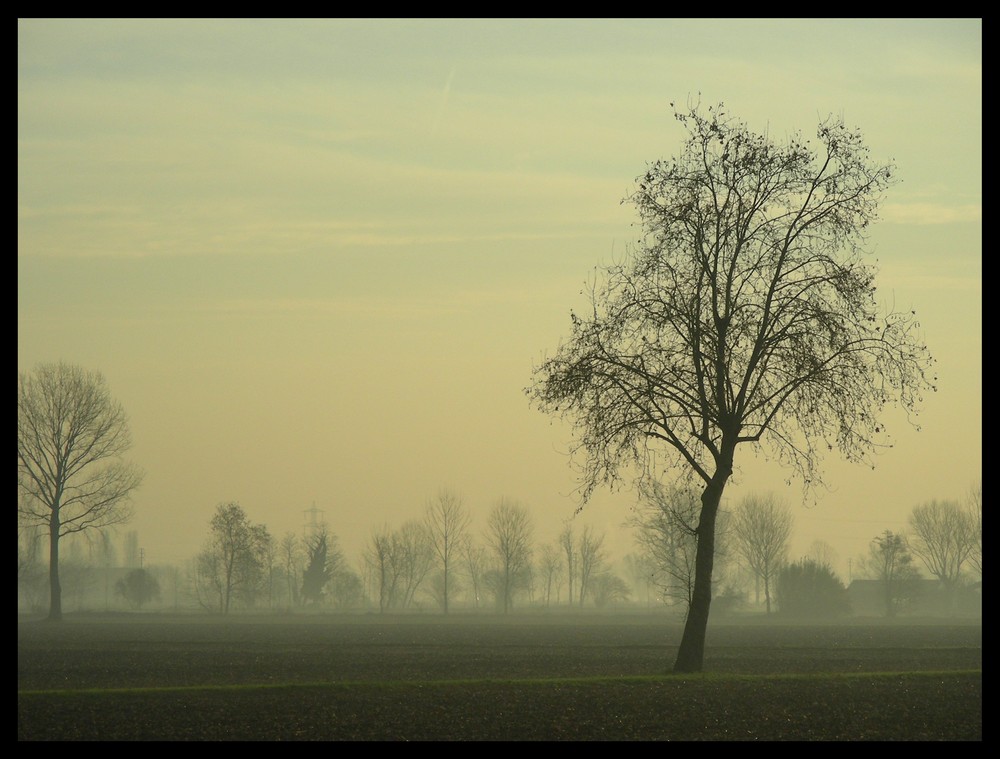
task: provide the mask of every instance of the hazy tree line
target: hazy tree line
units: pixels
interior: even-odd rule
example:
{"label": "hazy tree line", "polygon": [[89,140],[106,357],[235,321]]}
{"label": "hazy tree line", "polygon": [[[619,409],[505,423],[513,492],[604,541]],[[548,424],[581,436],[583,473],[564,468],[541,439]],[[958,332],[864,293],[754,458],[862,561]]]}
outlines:
{"label": "hazy tree line", "polygon": [[[57,363],[19,377],[18,591],[21,608],[48,609],[50,619],[61,617],[64,597],[76,608],[195,608],[224,615],[234,610],[376,610],[381,613],[417,609],[447,613],[456,608],[507,613],[521,607],[604,608],[624,604],[674,609],[685,618],[695,600],[699,525],[703,507],[699,493],[688,484],[643,480],[636,505],[623,524],[634,536],[635,550],[613,563],[605,547],[606,535],[570,520],[551,542],[538,542],[527,506],[502,497],[487,512],[485,527],[478,536],[471,531],[472,514],[460,496],[445,489],[426,502],[421,517],[374,529],[355,565],[344,556],[332,526],[318,522],[299,535],[290,532],[277,539],[264,523],[255,523],[238,503],[220,503],[207,521],[203,548],[183,568],[146,566],[136,531],[127,531],[116,547],[117,530],[131,517],[130,499],[143,475],[122,457],[131,444],[125,412],[110,396],[102,375]],[[849,613],[844,582],[834,573],[832,549],[821,543],[797,562],[788,559],[793,520],[789,506],[769,493],[748,495],[734,509],[720,508],[715,520],[713,590],[718,613],[739,608],[802,615]],[[982,578],[982,498],[979,484],[961,501],[933,501],[913,507],[906,533],[887,531],[873,537],[868,553],[857,560],[858,575],[877,585],[878,605],[888,617],[908,610],[929,578],[937,582],[950,610],[962,589]]]}
{"label": "hazy tree line", "polygon": [[[634,550],[613,561],[605,547],[606,535],[570,520],[552,541],[537,542],[529,510],[517,501],[502,497],[490,508],[480,535],[471,531],[472,513],[458,494],[443,490],[427,501],[421,517],[373,529],[355,564],[343,554],[336,533],[323,521],[276,539],[265,524],[255,523],[238,503],[220,503],[206,523],[203,547],[184,567],[144,566],[138,533],[129,530],[118,538],[111,529],[95,530],[70,540],[61,559],[65,598],[73,609],[198,609],[207,613],[323,611],[429,612],[447,614],[455,610],[504,614],[519,609],[665,609],[683,619],[692,597],[698,499],[688,488],[652,486],[643,491],[622,526],[634,536]],[[806,555],[792,561],[788,553],[794,523],[792,508],[771,493],[750,493],[732,508],[722,508],[717,525],[715,588],[716,614],[739,611],[813,618],[852,614],[846,583],[834,569],[836,557],[828,544],[818,540]],[[981,486],[976,487],[961,501],[933,501],[913,507],[907,532],[884,531],[873,537],[869,551],[852,562],[858,578],[876,585],[880,612],[890,617],[908,611],[928,580],[935,580],[949,608],[960,591],[981,580]],[[44,564],[44,529],[39,525],[19,527],[19,599],[24,607],[42,609],[47,600]]]}
{"label": "hazy tree line", "polygon": [[[143,479],[140,471],[122,458],[131,443],[125,412],[111,397],[102,375],[65,364],[40,366],[33,375],[19,375],[18,605],[38,610],[48,604],[50,619],[61,617],[64,597],[75,606],[195,608],[225,615],[234,610],[376,610],[381,613],[418,609],[447,613],[456,608],[507,613],[523,607],[604,608],[624,604],[671,608],[686,619],[696,599],[700,521],[705,507],[701,495],[684,479],[669,485],[649,478],[640,482],[636,506],[622,524],[634,535],[635,550],[614,563],[605,548],[606,535],[570,520],[551,542],[538,542],[527,506],[502,497],[486,513],[485,527],[478,536],[471,530],[472,514],[460,496],[444,489],[426,502],[420,517],[374,529],[355,565],[345,557],[331,525],[319,523],[277,539],[264,523],[255,523],[237,502],[219,504],[206,522],[203,548],[183,568],[146,566],[137,533],[126,531],[120,549],[114,544],[117,532],[131,517],[130,498]],[[730,509],[723,504],[715,516],[712,587],[718,613],[739,609],[812,616],[850,613],[844,582],[835,572],[833,550],[819,541],[808,555],[792,562],[788,555],[794,520],[789,506],[770,493],[752,493]],[[932,580],[949,611],[961,593],[982,578],[982,494],[978,484],[962,500],[929,502],[913,507],[906,532],[886,530],[872,538],[868,553],[856,559],[858,577],[874,584],[878,608],[889,617],[911,609]]]}

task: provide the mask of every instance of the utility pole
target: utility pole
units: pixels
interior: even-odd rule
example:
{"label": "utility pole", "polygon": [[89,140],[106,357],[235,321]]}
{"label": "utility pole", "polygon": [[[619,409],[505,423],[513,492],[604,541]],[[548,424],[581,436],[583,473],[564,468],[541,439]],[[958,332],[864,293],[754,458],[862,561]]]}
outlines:
{"label": "utility pole", "polygon": [[320,523],[318,516],[324,513],[323,510],[318,510],[314,500],[310,509],[304,510],[303,514],[307,515],[307,525],[304,531],[304,535],[314,534],[318,531]]}

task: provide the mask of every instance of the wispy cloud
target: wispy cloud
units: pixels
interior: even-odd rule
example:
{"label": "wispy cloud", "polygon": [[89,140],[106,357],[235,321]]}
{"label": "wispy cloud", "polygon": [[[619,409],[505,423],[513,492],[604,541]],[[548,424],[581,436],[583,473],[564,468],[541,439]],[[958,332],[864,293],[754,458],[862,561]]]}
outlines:
{"label": "wispy cloud", "polygon": [[931,225],[972,222],[982,221],[982,211],[981,204],[973,203],[953,206],[931,203],[887,203],[882,209],[881,213],[883,220],[889,223],[912,225]]}

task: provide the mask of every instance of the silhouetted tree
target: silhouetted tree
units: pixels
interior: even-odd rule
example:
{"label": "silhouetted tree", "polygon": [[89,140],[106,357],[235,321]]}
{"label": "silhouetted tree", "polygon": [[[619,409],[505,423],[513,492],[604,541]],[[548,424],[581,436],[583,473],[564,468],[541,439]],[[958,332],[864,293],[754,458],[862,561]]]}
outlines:
{"label": "silhouetted tree", "polygon": [[532,534],[532,525],[527,511],[523,506],[504,498],[491,511],[488,520],[486,540],[493,552],[498,586],[498,596],[503,613],[508,613],[512,607],[515,591],[525,586],[525,572],[529,568],[532,556],[531,538]]}
{"label": "silhouetted tree", "polygon": [[589,588],[592,576],[603,571],[606,558],[606,552],[603,547],[605,536],[595,534],[588,524],[583,530],[579,544],[579,568],[580,572],[579,595],[579,602],[582,609]]}
{"label": "silhouetted tree", "polygon": [[32,374],[18,372],[18,523],[44,526],[48,530],[49,550],[50,621],[62,619],[62,591],[59,572],[59,540],[66,535],[123,523],[131,518],[131,497],[142,481],[142,472],[122,458],[132,445],[126,413],[113,399],[102,374],[61,362],[39,365]]}
{"label": "silhouetted tree", "polygon": [[605,571],[594,576],[590,583],[595,606],[601,609],[618,602],[628,601],[630,595],[630,590],[628,584],[618,576],[611,572]]}
{"label": "silhouetted tree", "polygon": [[365,552],[365,559],[374,582],[379,604],[379,612],[383,613],[392,606],[396,595],[396,588],[398,581],[398,572],[393,554],[396,547],[389,528],[386,526],[372,533],[368,547]]}
{"label": "silhouetted tree", "polygon": [[297,581],[301,559],[301,551],[298,537],[292,532],[287,532],[280,542],[278,549],[282,572],[285,578],[289,607],[298,606],[299,600],[298,585]]}
{"label": "silhouetted tree", "polygon": [[956,501],[932,501],[913,508],[909,520],[912,536],[908,542],[911,552],[920,558],[929,573],[940,581],[947,597],[949,608],[953,608],[955,593],[961,581],[963,567],[975,549],[977,537],[972,516],[968,510]]}
{"label": "silhouetted tree", "polygon": [[776,577],[776,601],[780,614],[796,618],[827,619],[846,615],[850,613],[851,607],[846,588],[830,566],[808,558],[782,566]]}
{"label": "silhouetted tree", "polygon": [[487,567],[486,551],[484,547],[475,543],[467,534],[460,544],[460,551],[461,559],[469,585],[473,601],[474,608],[478,609],[483,586],[483,580]]}
{"label": "silhouetted tree", "polygon": [[41,607],[45,594],[45,569],[42,559],[41,544],[45,530],[41,525],[18,524],[18,587],[19,605],[23,605],[32,610]]}
{"label": "silhouetted tree", "polygon": [[434,551],[428,531],[424,522],[410,519],[394,535],[398,549],[393,555],[399,564],[400,576],[402,580],[402,607],[406,608],[412,605],[418,590],[433,567],[434,559]]}
{"label": "silhouetted tree", "polygon": [[562,578],[563,566],[562,557],[558,546],[551,544],[544,544],[541,550],[538,562],[539,573],[544,584],[544,605],[549,606],[552,601],[552,592],[555,587],[558,596],[558,588]]}
{"label": "silhouetted tree", "polygon": [[210,523],[210,535],[206,546],[197,558],[197,569],[200,587],[202,583],[207,584],[213,600],[212,606],[224,614],[228,614],[234,599],[238,598],[249,606],[253,605],[257,592],[266,584],[266,550],[270,537],[266,527],[262,524],[253,525],[239,503],[231,502],[218,505]]}
{"label": "silhouetted tree", "polygon": [[347,567],[341,566],[334,570],[328,583],[328,595],[334,608],[345,609],[359,607],[363,604],[365,599],[363,582],[357,573]]}
{"label": "silhouetted tree", "polygon": [[124,599],[135,609],[141,609],[142,606],[150,601],[159,600],[161,595],[159,583],[155,577],[146,569],[133,569],[123,578],[118,580],[115,586],[116,593]]}
{"label": "silhouetted tree", "polygon": [[880,314],[875,299],[875,268],[864,261],[866,234],[895,170],[892,163],[872,164],[860,134],[834,119],[819,123],[816,146],[795,134],[783,143],[752,132],[721,106],[704,111],[696,104],[674,115],[689,134],[677,158],[651,163],[626,201],[636,207],[643,233],[622,261],[603,267],[590,288],[588,314],[571,314],[572,336],[538,368],[528,394],[542,410],[568,418],[575,426],[583,503],[599,485],[615,486],[626,472],[659,479],[668,471],[698,483],[701,490],[694,589],[674,668],[678,672],[701,671],[712,592],[715,528],[724,490],[733,473],[737,446],[766,447],[801,477],[807,489],[821,481],[822,454],[835,448],[850,461],[872,463],[871,453],[884,446],[881,410],[893,403],[912,413],[931,384],[925,373],[931,358],[916,336],[914,312]]}
{"label": "silhouetted tree", "polygon": [[267,605],[269,610],[274,609],[275,581],[276,569],[278,561],[279,549],[278,541],[268,532],[261,548],[261,556],[264,572],[266,577],[267,597]]}
{"label": "silhouetted tree", "polygon": [[364,558],[372,569],[379,599],[380,613],[392,608],[406,608],[411,604],[418,589],[432,566],[434,555],[424,523],[412,520],[405,523],[398,530],[392,531],[387,527],[374,533]]}
{"label": "silhouetted tree", "polygon": [[450,586],[454,572],[457,553],[469,524],[470,516],[463,506],[461,499],[453,493],[442,491],[435,500],[428,503],[425,517],[427,533],[440,571],[440,600],[444,614],[449,612]]}
{"label": "silhouetted tree", "polygon": [[[701,506],[699,498],[692,489],[676,485],[668,487],[651,479],[640,483],[637,508],[626,522],[634,531],[636,543],[650,567],[649,581],[659,589],[665,603],[682,605],[686,614],[693,599],[697,549],[697,521]],[[714,581],[718,583],[724,581],[724,569],[729,557],[728,523],[730,518],[727,512],[719,512],[716,525],[715,548],[716,556]]]}
{"label": "silhouetted tree", "polygon": [[567,525],[561,532],[559,536],[559,542],[566,559],[566,571],[568,587],[568,603],[571,607],[574,602],[574,580],[577,569],[577,549],[573,534],[572,525]]}
{"label": "silhouetted tree", "polygon": [[826,541],[820,540],[815,540],[811,545],[806,557],[812,560],[818,564],[832,568],[835,564],[837,559],[837,553]]}
{"label": "silhouetted tree", "polygon": [[787,507],[778,503],[774,495],[769,493],[765,495],[752,494],[745,497],[737,507],[732,523],[732,530],[736,549],[759,581],[763,583],[767,614],[771,612],[771,589],[774,579],[785,562],[792,528],[792,516]]}
{"label": "silhouetted tree", "polygon": [[979,577],[982,578],[982,487],[980,483],[970,488],[966,501],[966,507],[973,525],[974,540],[972,549],[969,555],[969,563]]}
{"label": "silhouetted tree", "polygon": [[306,539],[307,566],[303,573],[302,596],[304,603],[311,603],[318,606],[322,603],[325,593],[326,586],[341,560],[341,555],[336,546],[336,537],[331,535],[325,525],[320,525]]}
{"label": "silhouetted tree", "polygon": [[862,570],[880,584],[886,616],[894,617],[913,595],[915,582],[919,577],[919,572],[915,566],[905,536],[901,534],[887,530],[872,540],[869,551],[862,564]]}

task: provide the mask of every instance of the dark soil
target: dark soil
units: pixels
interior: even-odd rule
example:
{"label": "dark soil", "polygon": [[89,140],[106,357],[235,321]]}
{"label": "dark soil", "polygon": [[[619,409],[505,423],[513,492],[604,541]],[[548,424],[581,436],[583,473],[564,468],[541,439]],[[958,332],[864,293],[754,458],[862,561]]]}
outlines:
{"label": "dark soil", "polygon": [[18,740],[409,740],[413,741],[608,740],[982,740],[982,624],[852,624],[825,626],[710,624],[703,674],[680,677],[669,674],[681,631],[676,623],[653,616],[495,617],[381,616],[218,618],[123,615],[119,617],[69,617],[61,623],[18,621]]}

